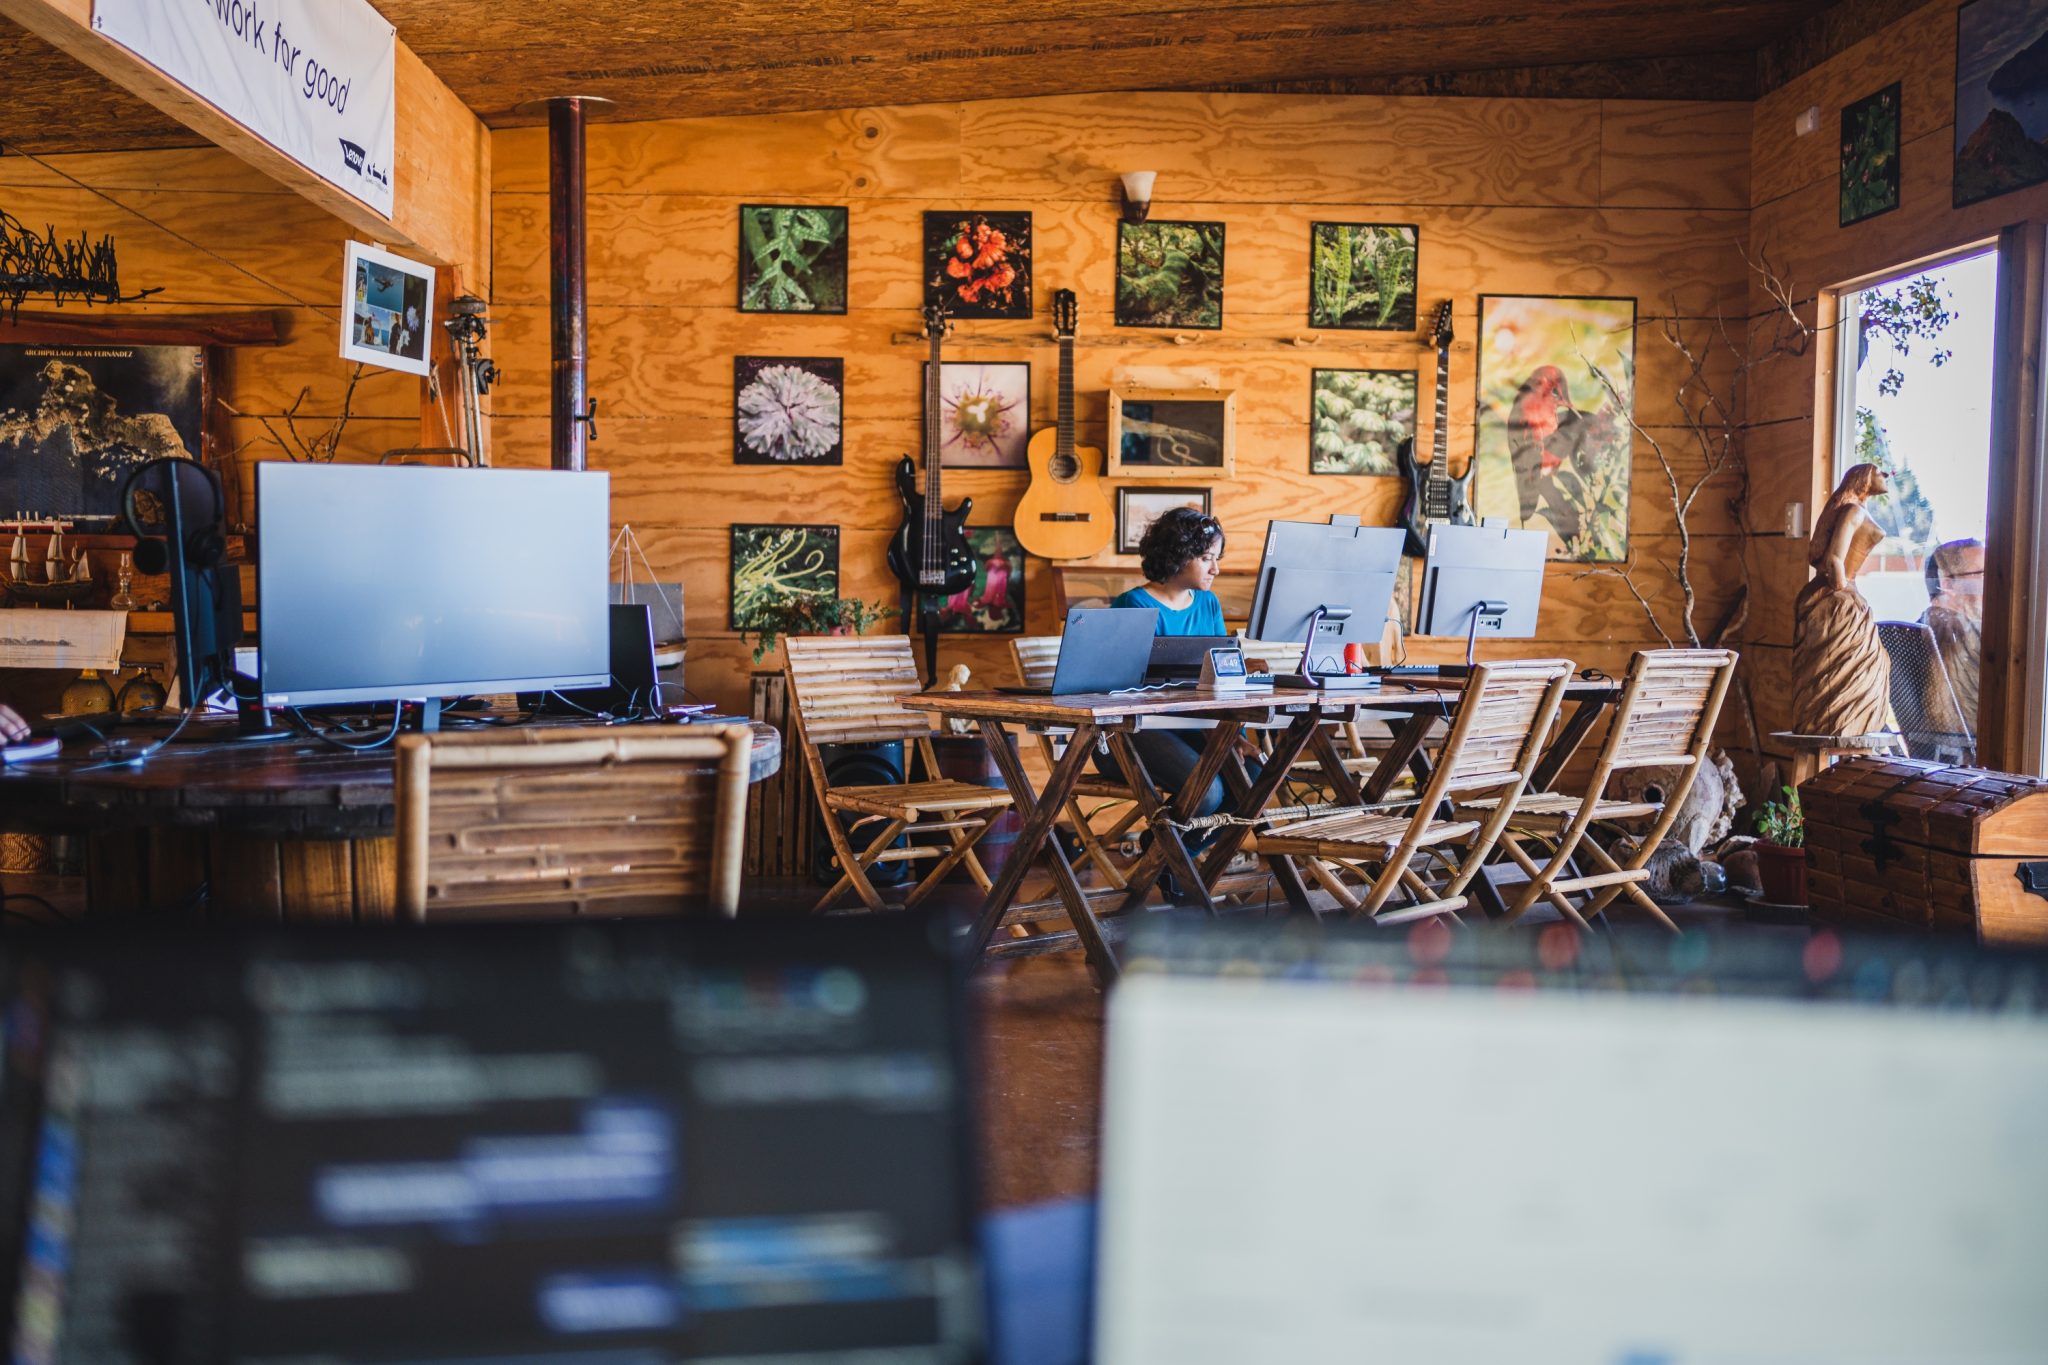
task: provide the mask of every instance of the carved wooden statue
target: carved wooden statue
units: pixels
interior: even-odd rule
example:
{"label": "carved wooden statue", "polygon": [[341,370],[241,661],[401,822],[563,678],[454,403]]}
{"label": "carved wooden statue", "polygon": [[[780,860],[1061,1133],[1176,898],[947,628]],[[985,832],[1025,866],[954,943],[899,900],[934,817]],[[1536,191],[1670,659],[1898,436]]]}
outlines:
{"label": "carved wooden statue", "polygon": [[1849,469],[1817,518],[1809,548],[1809,562],[1816,574],[1795,601],[1794,731],[1801,735],[1859,736],[1882,730],[1886,718],[1890,663],[1880,643],[1873,611],[1855,584],[1860,567],[1885,535],[1864,508],[1868,499],[1888,493],[1887,476],[1879,466],[1863,462]]}

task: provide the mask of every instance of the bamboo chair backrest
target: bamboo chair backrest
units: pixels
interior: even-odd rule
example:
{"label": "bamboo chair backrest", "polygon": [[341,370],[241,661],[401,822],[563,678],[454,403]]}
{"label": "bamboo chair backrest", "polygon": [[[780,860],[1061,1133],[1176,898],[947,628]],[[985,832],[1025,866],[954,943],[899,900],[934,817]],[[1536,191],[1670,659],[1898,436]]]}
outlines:
{"label": "bamboo chair backrest", "polygon": [[752,736],[749,727],[728,725],[685,729],[580,727],[405,735],[398,743],[396,801],[399,908],[414,919],[675,913],[697,897],[721,914],[737,913]]}
{"label": "bamboo chair backrest", "polygon": [[1574,667],[1562,658],[1482,664],[1475,669],[1452,716],[1425,809],[1446,792],[1503,786],[1518,776],[1526,778],[1547,735]]}
{"label": "bamboo chair backrest", "polygon": [[1019,683],[1024,686],[1050,688],[1054,680],[1062,637],[1055,635],[1015,637],[1010,643],[1013,661]]}
{"label": "bamboo chair backrest", "polygon": [[902,700],[922,690],[908,635],[873,637],[803,636],[783,640],[788,693],[795,702],[805,745],[875,742],[929,737],[931,726],[926,715],[903,708]]}
{"label": "bamboo chair backrest", "polygon": [[1626,768],[1695,764],[1710,742],[1736,666],[1737,654],[1725,649],[1668,649],[1637,652],[1633,657],[1599,759],[1599,773]]}

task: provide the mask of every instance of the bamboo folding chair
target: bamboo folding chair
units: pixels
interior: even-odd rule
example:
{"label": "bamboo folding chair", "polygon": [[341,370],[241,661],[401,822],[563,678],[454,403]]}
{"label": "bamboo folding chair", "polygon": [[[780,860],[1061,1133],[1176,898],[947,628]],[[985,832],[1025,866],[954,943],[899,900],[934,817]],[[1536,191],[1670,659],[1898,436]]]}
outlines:
{"label": "bamboo folding chair", "polygon": [[[879,863],[935,859],[935,864],[910,892],[905,904],[916,905],[956,866],[963,866],[984,892],[992,882],[973,849],[1012,802],[1006,792],[968,782],[939,778],[928,716],[902,707],[902,699],[921,690],[909,636],[863,638],[812,636],[785,639],[783,646],[794,736],[812,780],[840,876],[816,903],[817,911],[831,906],[850,886],[871,911],[886,908],[866,871]],[[906,781],[895,784],[832,788],[818,745],[900,741],[906,744]],[[945,845],[911,843],[893,848],[900,837],[936,833],[948,836]],[[928,781],[908,781],[911,749],[923,759]],[[877,823],[881,829],[857,850],[850,837]],[[841,812],[858,817],[851,831],[840,824]]]}
{"label": "bamboo folding chair", "polygon": [[413,920],[678,912],[695,900],[728,917],[737,913],[752,735],[746,725],[634,730],[581,725],[573,728],[504,729],[401,736],[396,761],[397,904]]}
{"label": "bamboo folding chair", "polygon": [[[1510,923],[1543,898],[1580,927],[1624,894],[1670,931],[1678,927],[1639,885],[1650,876],[1645,867],[1677,818],[1702,764],[1739,657],[1722,649],[1664,649],[1635,653],[1591,775],[1582,794],[1535,793],[1523,796],[1498,847],[1530,877],[1503,920]],[[1606,800],[1604,790],[1614,772],[1643,767],[1677,767],[1681,774],[1661,802]],[[1622,862],[1588,832],[1592,826],[1651,819],[1651,826]],[[1576,876],[1571,860],[1582,850],[1596,871]],[[1575,892],[1593,893],[1582,910],[1568,898]],[[1524,841],[1549,854],[1540,865],[1524,845]]]}
{"label": "bamboo folding chair", "polygon": [[[1135,794],[1126,783],[1091,774],[1081,779],[1062,812],[1063,822],[1072,830],[1084,853],[1107,885],[1119,891],[1128,887],[1123,868],[1108,850],[1107,846],[1120,840],[1143,818]],[[1011,652],[1019,683],[1027,687],[1050,687],[1055,675],[1061,636],[1025,636],[1011,640]],[[1080,805],[1081,798],[1128,805],[1107,831],[1097,831]],[[1052,736],[1036,731],[1029,733],[1050,772],[1065,747]]]}
{"label": "bamboo folding chair", "polygon": [[[1557,713],[1572,672],[1571,662],[1554,659],[1483,664],[1475,668],[1449,721],[1449,734],[1411,815],[1365,810],[1323,815],[1261,831],[1254,836],[1258,854],[1287,856],[1325,862],[1358,876],[1367,886],[1363,897],[1352,894],[1335,874],[1316,877],[1348,910],[1387,924],[1456,913],[1470,902],[1463,891],[1482,866],[1511,817]],[[1445,880],[1433,888],[1414,867],[1419,854],[1443,863]],[[1474,795],[1494,798],[1488,808],[1470,809]],[[1406,898],[1392,909],[1386,908],[1398,891]]]}

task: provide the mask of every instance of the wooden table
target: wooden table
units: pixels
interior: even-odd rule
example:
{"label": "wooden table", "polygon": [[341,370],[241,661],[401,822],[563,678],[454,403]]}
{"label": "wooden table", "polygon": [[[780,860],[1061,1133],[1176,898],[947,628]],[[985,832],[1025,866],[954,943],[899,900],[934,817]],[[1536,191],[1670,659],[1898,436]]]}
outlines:
{"label": "wooden table", "polygon": [[[234,743],[231,722],[216,740],[182,738],[137,766],[107,767],[84,740],[73,739],[57,760],[0,769],[0,829],[85,835],[89,912],[182,912],[194,918],[237,921],[390,919],[395,904],[394,757],[391,748],[348,753],[308,739]],[[763,780],[780,767],[781,736],[772,726],[753,722],[751,781]],[[196,721],[185,735],[205,732]]]}
{"label": "wooden table", "polygon": [[[1356,801],[1359,790],[1330,740],[1323,722],[1347,718],[1362,708],[1378,709],[1378,693],[1335,694],[1293,690],[1246,692],[1187,690],[1032,697],[991,692],[925,693],[904,699],[904,706],[974,723],[1025,822],[1006,864],[990,888],[973,930],[974,948],[985,952],[1009,913],[1024,875],[1042,860],[1093,971],[1106,983],[1119,969],[1115,948],[1053,834],[1059,815],[1101,744],[1115,754],[1153,835],[1150,848],[1130,872],[1116,912],[1135,910],[1168,869],[1203,910],[1217,913],[1211,890],[1249,833],[1247,825],[1224,824],[1197,866],[1176,825],[1190,819],[1211,782],[1221,775],[1241,811],[1260,811],[1286,779],[1294,760],[1310,747],[1342,801]],[[1188,780],[1163,803],[1130,738],[1141,718],[1172,716],[1216,722]],[[1067,747],[1040,791],[1035,791],[1006,735],[1005,726],[1070,731]],[[1256,781],[1237,754],[1237,741],[1247,723],[1262,723],[1286,716]],[[1275,856],[1266,861],[1292,907],[1310,909],[1306,888],[1291,861]]]}

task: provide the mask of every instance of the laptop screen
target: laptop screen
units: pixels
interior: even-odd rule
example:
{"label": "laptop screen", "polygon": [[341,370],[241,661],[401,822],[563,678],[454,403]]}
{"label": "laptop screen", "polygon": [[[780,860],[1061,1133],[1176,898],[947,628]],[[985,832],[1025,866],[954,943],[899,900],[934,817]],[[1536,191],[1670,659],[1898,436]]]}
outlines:
{"label": "laptop screen", "polygon": [[2039,958],[1996,959],[1914,945],[1861,948],[1825,935],[1760,946],[1627,939],[1581,963],[1571,930],[1548,935],[1378,935],[1369,940],[1169,931],[1142,936],[1109,1010],[1097,1360],[1103,1365],[1202,1365],[1249,1360],[1634,1365],[1730,1362],[1987,1365],[2037,1360],[2048,1337],[2048,977]]}
{"label": "laptop screen", "polygon": [[921,923],[873,921],[848,934],[820,923],[604,925],[305,935],[79,956],[53,972],[45,1091],[16,1330],[16,1360],[587,1361],[721,1360],[963,1362],[982,1358],[971,1186],[951,973]]}

